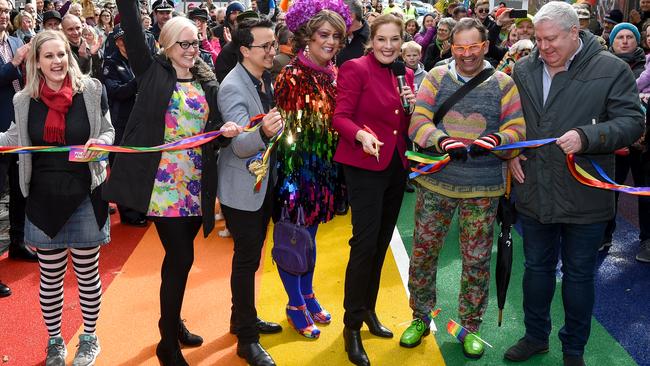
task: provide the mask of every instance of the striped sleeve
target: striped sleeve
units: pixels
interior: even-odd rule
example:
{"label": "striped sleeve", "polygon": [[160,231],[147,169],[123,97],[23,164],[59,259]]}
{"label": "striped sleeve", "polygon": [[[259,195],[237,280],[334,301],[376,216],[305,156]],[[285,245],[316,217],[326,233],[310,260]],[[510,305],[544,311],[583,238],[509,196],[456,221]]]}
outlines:
{"label": "striped sleeve", "polygon": [[[498,134],[501,137],[502,145],[514,143],[520,141],[524,141],[526,137],[526,129],[522,111],[520,98],[518,90],[512,78],[505,74],[497,71],[496,75],[498,79],[501,92],[501,107],[500,126]],[[521,150],[517,149],[515,150],[494,151],[496,155],[504,159],[510,159],[520,154]]]}
{"label": "striped sleeve", "polygon": [[432,121],[433,120],[436,97],[442,78],[447,71],[447,66],[441,66],[433,69],[427,74],[421,85],[417,95],[417,99],[414,112],[411,118],[408,132],[411,140],[421,147],[426,148],[433,146],[440,150],[439,146],[436,145],[439,138],[445,135],[443,131],[436,128]]}

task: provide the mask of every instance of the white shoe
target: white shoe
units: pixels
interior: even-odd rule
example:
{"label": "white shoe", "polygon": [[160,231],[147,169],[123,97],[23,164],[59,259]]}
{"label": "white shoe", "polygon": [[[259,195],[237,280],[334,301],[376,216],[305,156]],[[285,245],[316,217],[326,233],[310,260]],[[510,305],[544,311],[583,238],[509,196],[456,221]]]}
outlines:
{"label": "white shoe", "polygon": [[225,229],[218,232],[218,236],[224,238],[231,237],[231,235],[230,231],[226,228]]}
{"label": "white shoe", "polygon": [[222,213],[218,213],[216,214],[215,215],[215,221],[225,220],[224,219],[224,215]]}
{"label": "white shoe", "polygon": [[79,337],[79,343],[73,362],[73,366],[91,366],[95,364],[95,361],[101,349],[96,335],[83,333]]}

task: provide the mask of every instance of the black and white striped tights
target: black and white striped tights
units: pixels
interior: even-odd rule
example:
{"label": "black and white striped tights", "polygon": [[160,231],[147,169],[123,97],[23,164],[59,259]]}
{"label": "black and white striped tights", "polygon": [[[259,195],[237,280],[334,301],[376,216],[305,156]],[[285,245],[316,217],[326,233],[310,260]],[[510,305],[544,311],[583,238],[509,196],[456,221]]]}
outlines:
{"label": "black and white striped tights", "polygon": [[37,250],[40,272],[40,305],[47,329],[50,337],[61,336],[61,319],[64,297],[64,279],[67,267],[68,253],[71,253],[74,271],[76,275],[78,285],[80,305],[84,323],[84,333],[94,334],[96,323],[99,313],[101,301],[101,283],[98,270],[99,253],[100,247],[96,247],[79,249],[69,248],[47,250],[41,249]]}

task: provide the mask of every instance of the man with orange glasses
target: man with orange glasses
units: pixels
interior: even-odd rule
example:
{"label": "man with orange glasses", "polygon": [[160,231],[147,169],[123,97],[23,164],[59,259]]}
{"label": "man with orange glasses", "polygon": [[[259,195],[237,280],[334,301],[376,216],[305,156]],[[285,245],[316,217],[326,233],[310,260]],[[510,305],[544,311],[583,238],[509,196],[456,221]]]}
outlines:
{"label": "man with orange glasses", "polygon": [[[486,29],[478,19],[462,18],[454,27],[451,34],[453,60],[449,64],[433,68],[427,75],[421,85],[409,129],[409,135],[416,144],[434,154],[448,154],[451,160],[445,168],[434,174],[418,176],[413,249],[409,272],[410,305],[414,319],[401,337],[400,346],[415,347],[421,342],[421,338],[430,333],[431,311],[436,307],[436,276],[439,255],[456,209],[458,215],[462,264],[458,316],[461,324],[471,332],[463,341],[463,351],[467,358],[481,358],[485,347],[477,336],[488,301],[490,263],[493,241],[493,226],[499,199],[505,192],[505,160],[514,157],[514,151],[491,152],[492,147],[525,139],[525,128],[518,91],[512,79],[505,74],[494,70],[484,58],[489,46]],[[463,97],[452,96],[464,86],[472,89]],[[439,109],[451,98],[458,100],[444,112]]]}

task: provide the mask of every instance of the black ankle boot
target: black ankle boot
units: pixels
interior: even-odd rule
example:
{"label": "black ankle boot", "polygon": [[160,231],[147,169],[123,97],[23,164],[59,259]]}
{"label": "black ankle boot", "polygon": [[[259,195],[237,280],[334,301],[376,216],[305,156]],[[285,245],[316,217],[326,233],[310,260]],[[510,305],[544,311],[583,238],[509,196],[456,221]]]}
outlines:
{"label": "black ankle boot", "polygon": [[359,330],[355,330],[345,327],[343,333],[344,338],[345,350],[347,352],[349,361],[358,366],[370,366],[370,362],[366,353],[363,346]]}
{"label": "black ankle boot", "polygon": [[377,317],[376,313],[372,310],[368,310],[364,317],[364,322],[368,327],[371,334],[381,337],[386,338],[393,338],[393,333],[387,328],[381,324]]}
{"label": "black ankle boot", "polygon": [[189,332],[189,330],[185,327],[184,320],[179,320],[179,324],[178,339],[181,344],[188,347],[197,347],[203,344],[203,338],[200,336]]}
{"label": "black ankle boot", "polygon": [[179,347],[172,348],[172,347],[165,346],[161,343],[159,343],[156,349],[156,355],[159,361],[161,366],[189,366],[189,365],[184,358]]}

